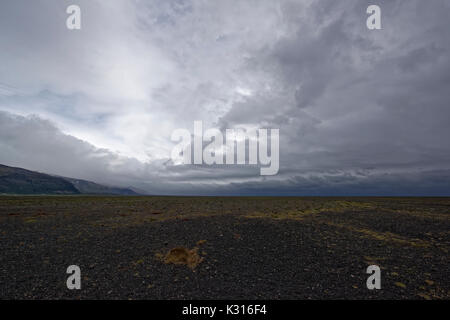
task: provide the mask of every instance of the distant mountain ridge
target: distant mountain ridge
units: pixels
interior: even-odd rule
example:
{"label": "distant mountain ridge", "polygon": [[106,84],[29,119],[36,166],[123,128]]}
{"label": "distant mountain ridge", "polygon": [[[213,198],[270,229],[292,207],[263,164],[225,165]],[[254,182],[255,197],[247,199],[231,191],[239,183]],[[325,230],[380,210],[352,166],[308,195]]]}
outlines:
{"label": "distant mountain ridge", "polygon": [[139,195],[135,191],[129,188],[122,188],[106,186],[102,185],[89,181],[79,179],[67,178],[62,178],[71,183],[80,193],[85,194],[106,194],[129,195]]}
{"label": "distant mountain ridge", "polygon": [[32,195],[41,194],[61,195],[70,194],[117,195],[140,195],[130,188],[122,188],[106,186],[85,180],[55,176],[43,173],[28,170],[21,168],[11,167],[0,164],[0,194],[28,194]]}

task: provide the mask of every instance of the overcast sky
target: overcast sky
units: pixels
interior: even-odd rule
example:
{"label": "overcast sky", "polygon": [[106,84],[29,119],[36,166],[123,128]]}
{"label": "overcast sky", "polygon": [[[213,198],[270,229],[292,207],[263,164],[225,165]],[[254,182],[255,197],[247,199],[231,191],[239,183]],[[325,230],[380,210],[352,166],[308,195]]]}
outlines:
{"label": "overcast sky", "polygon": [[[118,0],[1,0],[0,5],[0,163],[60,175],[120,186],[132,186],[153,194],[396,195],[450,195],[450,0],[333,1],[321,0],[174,0],[170,1]],[[176,128],[193,129],[193,120],[202,120],[205,128],[280,128],[280,170],[276,176],[260,176],[257,166],[203,166],[174,165],[169,158],[175,143],[169,139]],[[366,9],[371,3],[381,7],[382,30],[368,30]],[[81,30],[68,30],[66,9],[71,3],[81,7]]]}

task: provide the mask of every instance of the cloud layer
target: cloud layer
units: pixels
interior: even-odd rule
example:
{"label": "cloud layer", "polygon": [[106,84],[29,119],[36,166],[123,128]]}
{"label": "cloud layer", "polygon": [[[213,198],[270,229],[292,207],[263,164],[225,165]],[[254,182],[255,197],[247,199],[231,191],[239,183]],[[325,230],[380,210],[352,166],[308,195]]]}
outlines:
{"label": "cloud layer", "polygon": [[[368,1],[267,1],[263,0],[229,1],[44,1],[18,0],[0,3],[0,163],[122,186],[133,186],[154,194],[180,194],[387,195],[450,195],[450,125],[450,52],[449,31],[450,6],[446,0],[377,1],[382,11],[382,30],[369,31],[366,27]],[[192,129],[194,120],[202,120],[207,128],[259,127],[280,129],[280,172],[277,176],[261,177],[256,166],[174,166],[169,159],[172,148],[171,133],[178,128]],[[82,31],[68,31],[65,26],[65,7],[76,2],[82,9]]]}

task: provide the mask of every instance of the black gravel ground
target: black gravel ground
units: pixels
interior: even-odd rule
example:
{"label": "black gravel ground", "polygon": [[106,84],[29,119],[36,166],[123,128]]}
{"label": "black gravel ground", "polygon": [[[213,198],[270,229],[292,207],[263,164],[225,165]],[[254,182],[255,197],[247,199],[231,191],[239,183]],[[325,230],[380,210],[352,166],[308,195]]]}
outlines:
{"label": "black gravel ground", "polygon": [[[190,198],[153,197],[93,197],[67,196],[63,197],[0,197],[0,299],[450,299],[449,271],[450,225],[450,199],[363,198]],[[181,246],[190,249],[197,247],[203,261],[194,269],[181,265],[167,264],[161,259],[170,249]],[[82,269],[82,290],[69,290],[66,286],[66,270],[69,265],[77,265]],[[368,290],[366,268],[373,263],[381,267],[382,290]]]}

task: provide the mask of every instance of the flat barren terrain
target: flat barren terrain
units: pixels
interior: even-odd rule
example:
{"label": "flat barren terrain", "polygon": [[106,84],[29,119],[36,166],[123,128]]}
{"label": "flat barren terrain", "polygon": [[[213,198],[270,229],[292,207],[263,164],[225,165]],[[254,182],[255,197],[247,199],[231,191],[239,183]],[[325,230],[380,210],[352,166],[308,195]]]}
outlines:
{"label": "flat barren terrain", "polygon": [[[82,196],[1,196],[0,204],[0,299],[276,299],[450,299],[449,263],[450,235],[450,198],[385,198],[207,197],[104,197]],[[368,290],[366,268],[375,264],[381,268],[381,290]],[[81,268],[81,290],[68,290],[66,268],[74,264]]]}

